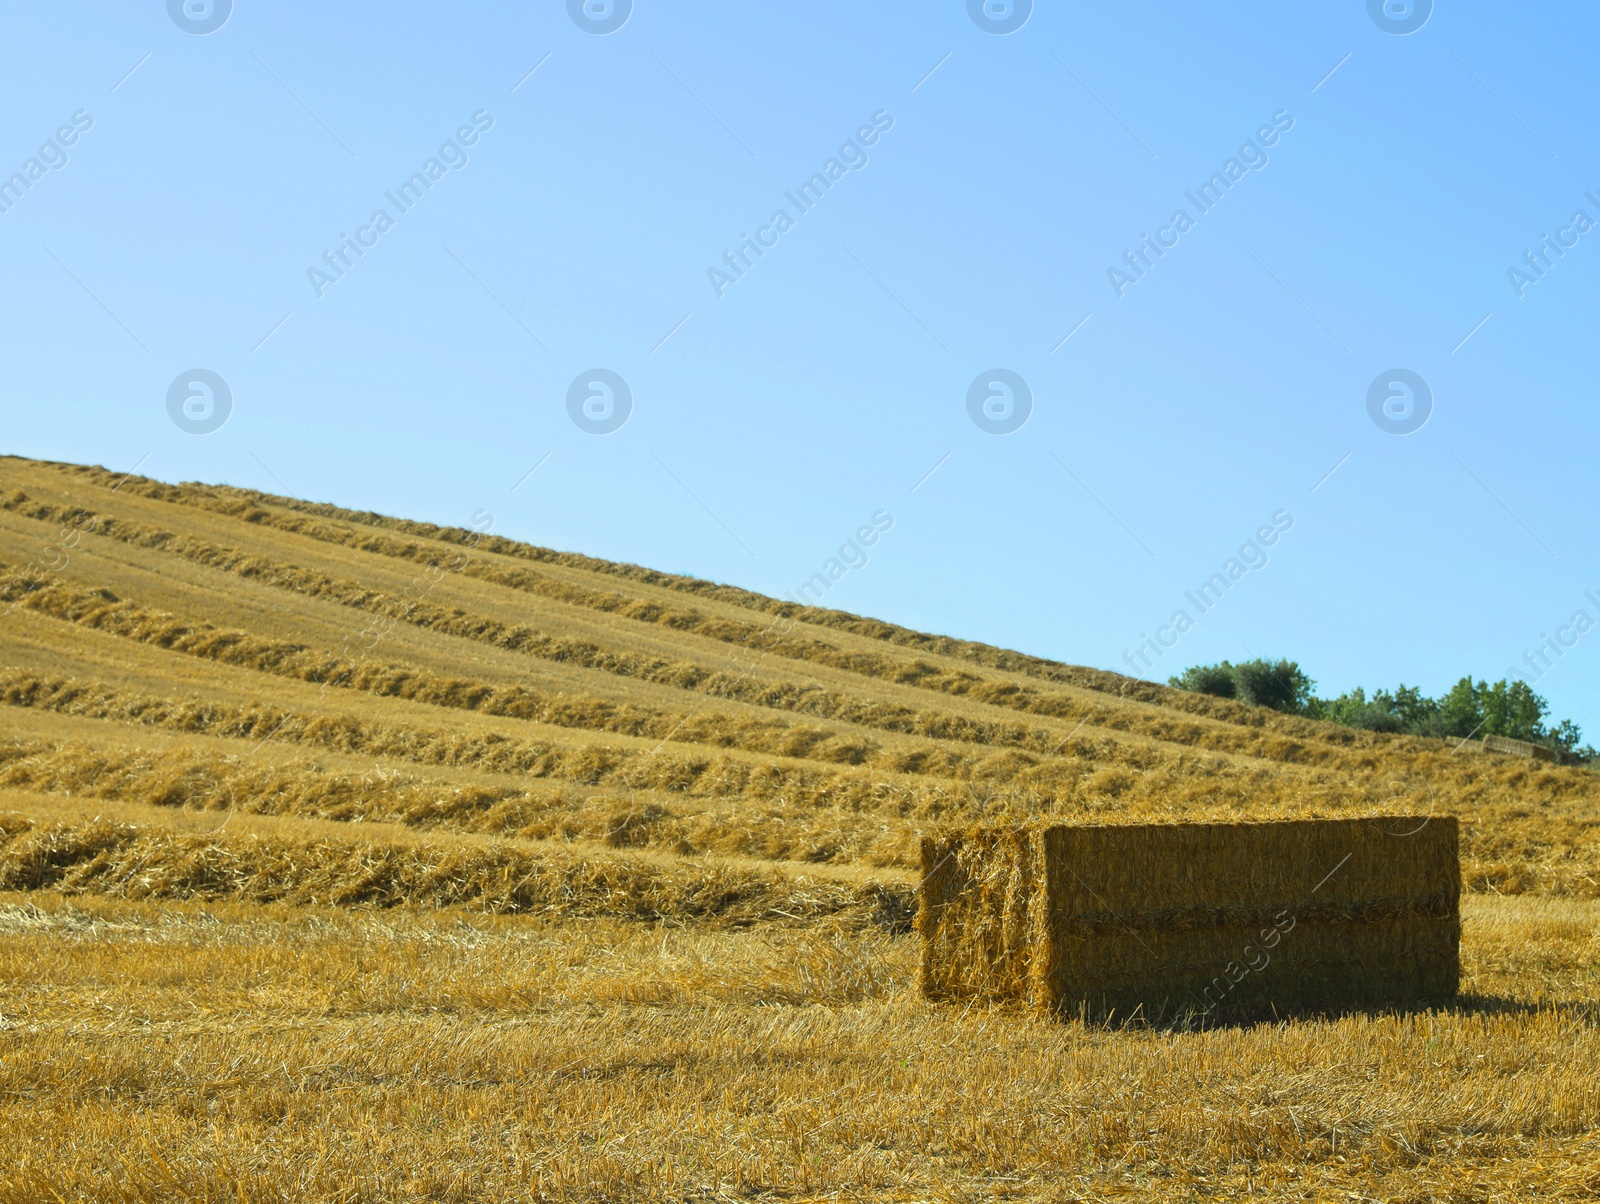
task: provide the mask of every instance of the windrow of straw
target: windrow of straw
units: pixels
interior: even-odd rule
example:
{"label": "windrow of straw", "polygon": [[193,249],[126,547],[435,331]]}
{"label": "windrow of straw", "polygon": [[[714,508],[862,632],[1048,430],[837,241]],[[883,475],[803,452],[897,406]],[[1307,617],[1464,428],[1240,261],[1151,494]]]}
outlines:
{"label": "windrow of straw", "polygon": [[886,883],[854,885],[822,878],[809,879],[712,863],[664,862],[613,854],[598,858],[498,843],[450,845],[278,837],[253,834],[191,833],[106,821],[41,825],[13,813],[0,816],[0,890],[50,890],[143,899],[166,898],[389,908],[465,906],[485,911],[743,926],[761,923],[792,925],[830,920],[848,926],[903,930],[910,924],[911,891]]}
{"label": "windrow of straw", "polygon": [[753,801],[695,808],[659,802],[660,795],[627,791],[598,792],[570,783],[535,780],[465,783],[456,777],[392,767],[345,773],[281,749],[272,759],[223,754],[185,744],[155,752],[140,748],[0,740],[0,786],[42,794],[166,808],[188,812],[280,816],[352,823],[395,823],[414,828],[668,851],[678,855],[712,854],[807,862],[868,861],[875,865],[910,864],[906,854],[913,846],[909,825],[864,815],[842,818],[833,811],[765,806]]}
{"label": "windrow of straw", "polygon": [[1262,823],[1045,827],[1015,831],[973,830],[926,840],[918,922],[923,954],[922,986],[930,997],[973,995],[998,1001],[1021,1001],[1047,1013],[1170,1019],[1444,1001],[1454,997],[1459,979],[1460,883],[1457,821],[1452,817],[1387,817]]}
{"label": "windrow of straw", "polygon": [[[75,589],[55,580],[0,586],[0,601],[10,601],[34,612],[139,642],[279,676],[566,727],[738,749],[836,764],[862,764],[880,751],[869,741],[772,717],[752,717],[709,711],[691,713],[535,689],[525,686],[496,687],[361,656],[351,646],[334,653],[151,609],[106,590]],[[895,760],[942,770],[953,754],[932,746],[917,756],[896,755]],[[583,664],[585,656],[577,645],[550,650],[548,659]],[[708,676],[695,666],[682,666],[693,675]],[[393,598],[397,615],[408,604]],[[525,627],[529,640],[543,639]]]}
{"label": "windrow of straw", "polygon": [[[457,765],[627,790],[658,790],[705,799],[784,800],[796,807],[892,812],[935,818],[960,811],[963,792],[957,782],[933,777],[901,784],[854,768],[826,769],[805,764],[763,763],[729,753],[581,743],[566,744],[538,738],[518,739],[498,732],[466,733],[416,724],[369,720],[350,714],[331,715],[299,712],[274,706],[242,707],[222,702],[175,700],[98,683],[22,671],[0,672],[0,704],[43,709],[69,715],[119,720],[201,734],[295,743],[437,765]],[[1036,791],[1018,790],[1016,804],[1037,808],[1047,797]],[[414,699],[402,678],[400,696]]]}

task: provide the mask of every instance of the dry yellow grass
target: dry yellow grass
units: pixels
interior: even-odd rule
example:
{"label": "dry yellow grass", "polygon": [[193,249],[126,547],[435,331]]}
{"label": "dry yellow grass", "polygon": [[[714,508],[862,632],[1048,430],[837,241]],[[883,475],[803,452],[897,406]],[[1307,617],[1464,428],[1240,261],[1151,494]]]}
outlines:
{"label": "dry yellow grass", "polygon": [[[1564,978],[1592,959],[1597,905],[1478,900],[1466,911],[1467,1003],[1452,1012],[1368,1017],[1183,1034],[1095,1029],[994,1012],[952,1013],[915,997],[910,939],[779,929],[738,932],[420,912],[397,915],[310,908],[140,903],[31,894],[0,897],[0,988],[7,1002],[0,1042],[0,1199],[331,1198],[806,1198],[1198,1199],[1232,1195],[1282,1199],[1589,1199],[1600,1187],[1600,1089],[1591,1070],[1600,1052],[1593,1007],[1572,1004]],[[1491,954],[1507,931],[1517,933],[1523,965],[1501,968]]]}
{"label": "dry yellow grass", "polygon": [[[1600,1196],[1600,793],[1591,772],[1321,725],[726,587],[449,529],[225,488],[126,479],[98,470],[0,459],[0,889],[0,1170],[0,1199],[986,1199],[1577,1200]],[[922,831],[944,825],[1339,817],[1399,812],[1461,816],[1463,996],[1451,1009],[1181,1032],[1039,1021],[1018,1008],[930,1006],[918,995],[916,938],[904,933]]]}
{"label": "dry yellow grass", "polygon": [[911,914],[907,891],[884,886],[849,888],[827,877],[796,880],[716,864],[670,868],[647,860],[534,853],[513,847],[331,839],[286,839],[212,831],[185,834],[98,819],[82,824],[36,825],[15,816],[0,815],[0,889],[52,889],[70,894],[94,893],[134,899],[233,900],[376,907],[445,907],[464,903],[491,912],[626,918],[644,922],[702,924],[808,923],[844,919],[853,927],[906,928]]}

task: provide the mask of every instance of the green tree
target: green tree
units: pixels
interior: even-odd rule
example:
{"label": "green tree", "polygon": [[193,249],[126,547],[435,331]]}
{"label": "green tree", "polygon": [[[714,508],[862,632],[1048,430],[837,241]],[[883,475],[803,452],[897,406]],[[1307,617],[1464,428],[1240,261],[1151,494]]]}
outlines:
{"label": "green tree", "polygon": [[1228,698],[1293,714],[1309,714],[1315,684],[1295,662],[1284,659],[1273,662],[1260,658],[1235,665],[1227,660],[1215,665],[1195,666],[1168,680],[1170,685],[1190,691]]}
{"label": "green tree", "polygon": [[[1566,719],[1550,732],[1548,738],[1553,745],[1563,751],[1582,758],[1584,754],[1580,747],[1582,736],[1581,728],[1570,719]],[[1595,752],[1590,748],[1588,755],[1592,757]]]}
{"label": "green tree", "polygon": [[1231,699],[1237,694],[1232,665],[1225,661],[1220,664],[1189,667],[1182,674],[1169,678],[1169,684],[1183,690]]}
{"label": "green tree", "polygon": [[1479,688],[1475,686],[1470,677],[1462,677],[1439,703],[1439,716],[1443,729],[1442,734],[1462,739],[1481,734],[1485,722]]}
{"label": "green tree", "polygon": [[1404,730],[1412,732],[1421,732],[1439,713],[1439,703],[1423,694],[1420,688],[1407,686],[1401,683],[1392,698],[1391,709],[1401,722]]}
{"label": "green tree", "polygon": [[1400,684],[1394,692],[1379,688],[1370,695],[1360,686],[1328,701],[1314,696],[1315,684],[1293,660],[1281,659],[1275,662],[1259,659],[1246,662],[1193,666],[1169,680],[1172,686],[1372,731],[1461,739],[1493,734],[1539,743],[1585,763],[1600,759],[1594,748],[1581,744],[1582,731],[1571,719],[1547,728],[1548,702],[1525,682],[1502,679],[1492,684],[1464,676],[1440,699],[1429,698],[1420,688]]}
{"label": "green tree", "polygon": [[1536,742],[1546,735],[1543,721],[1548,710],[1546,699],[1534,693],[1528,683],[1521,681],[1512,682],[1502,679],[1489,687],[1479,682],[1478,690],[1485,721],[1485,733]]}
{"label": "green tree", "polygon": [[1272,663],[1260,658],[1233,666],[1238,699],[1290,714],[1303,714],[1314,692],[1315,682],[1305,675],[1297,663],[1284,659]]}

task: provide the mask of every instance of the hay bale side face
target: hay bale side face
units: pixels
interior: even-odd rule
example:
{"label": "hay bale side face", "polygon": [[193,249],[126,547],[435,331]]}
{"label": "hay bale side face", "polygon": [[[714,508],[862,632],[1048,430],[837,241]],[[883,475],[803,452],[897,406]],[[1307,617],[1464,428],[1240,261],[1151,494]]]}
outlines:
{"label": "hay bale side face", "polygon": [[1287,1010],[1328,1009],[1449,1000],[1459,988],[1460,878],[1455,819],[1389,818],[1229,825],[1213,824],[1051,828],[1040,833],[1049,948],[1033,960],[1047,971],[1036,999],[1057,1013],[1162,1020],[1193,1012],[1216,1018]]}
{"label": "hay bale side face", "polygon": [[1494,735],[1488,735],[1483,738],[1482,746],[1484,751],[1546,761],[1554,761],[1557,757],[1552,749],[1523,740]]}
{"label": "hay bale side face", "polygon": [[1022,830],[970,830],[922,840],[917,921],[921,950],[919,988],[928,999],[976,998],[988,1001],[1028,1002],[1037,977],[1033,970],[1036,953],[1049,947],[1048,933],[1044,927],[1039,833]]}
{"label": "hay bale side face", "polygon": [[1534,746],[1528,742],[1495,735],[1486,735],[1483,739],[1483,747],[1485,751],[1508,755],[1532,758]]}

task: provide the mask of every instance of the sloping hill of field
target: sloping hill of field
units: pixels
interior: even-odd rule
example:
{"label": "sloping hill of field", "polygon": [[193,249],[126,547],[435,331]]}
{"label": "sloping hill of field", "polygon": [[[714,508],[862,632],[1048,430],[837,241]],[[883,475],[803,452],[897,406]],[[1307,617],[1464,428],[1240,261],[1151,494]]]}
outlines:
{"label": "sloping hill of field", "polygon": [[[1383,810],[1458,814],[1465,819],[1468,890],[1600,897],[1600,812],[1591,772],[1451,750],[1447,743],[1360,732],[701,582],[504,540],[228,488],[164,484],[97,469],[0,459],[0,575],[5,623],[0,692],[13,738],[0,754],[0,782],[50,794],[88,792],[163,805],[388,822],[547,841],[909,872],[918,829],[933,822],[1048,817],[1124,820],[1335,815]],[[166,752],[146,752],[159,732]]]}
{"label": "sloping hill of field", "polygon": [[[1595,1089],[1541,1080],[1517,1044],[1595,1063],[1593,1020],[1538,1012],[1594,1000],[1593,923],[1600,886],[1600,779],[1593,772],[1341,728],[722,586],[456,530],[256,493],[0,457],[0,891],[18,892],[1,932],[0,1044],[0,1092],[67,1125],[121,1129],[140,1100],[148,1193],[184,1192],[274,1199],[338,1182],[272,1159],[262,1125],[345,1115],[327,1092],[357,1089],[407,1125],[433,1092],[457,1125],[488,1099],[530,1106],[513,1072],[422,1056],[419,1082],[391,1055],[342,1060],[325,1047],[370,1007],[396,1032],[464,1006],[462,1024],[516,1025],[525,1010],[655,1007],[656,1036],[607,1056],[599,1027],[554,1079],[577,1115],[612,1106],[496,1163],[409,1181],[349,1148],[319,1155],[371,1180],[365,1194],[484,1198],[483,1187],[628,1193],[1008,1190],[1003,1168],[1027,1164],[1014,1195],[1160,1173],[1225,1184],[1242,1164],[1276,1160],[1322,1184],[1432,1183],[1434,1169],[1541,1158],[1539,1142],[1592,1149]],[[803,1060],[839,1048],[901,1050],[882,1070],[916,1103],[908,1042],[952,1041],[957,1059],[983,1060],[983,1031],[913,1000],[908,945],[919,831],[941,823],[1056,818],[1106,822],[1373,814],[1458,814],[1469,903],[1468,964],[1480,1009],[1454,1022],[1479,1029],[1527,1094],[1502,1127],[1489,1078],[1418,1129],[1400,1087],[1369,1107],[1343,1072],[1377,1020],[1308,1027],[1296,1055],[1329,1075],[1292,1098],[1272,1095],[1278,1055],[1260,1033],[1199,1034],[1196,1058],[1239,1057],[1266,1095],[1225,1100],[1225,1076],[1182,1062],[1199,1095],[1160,1106],[1225,1112],[1233,1138],[1206,1136],[1188,1111],[1161,1135],[1089,1113],[1081,1100],[1027,1122],[1054,1154],[994,1143],[1012,1104],[971,1104],[940,1086],[938,1131],[882,1139],[832,1107],[771,1121],[797,1102],[750,1078],[761,1106],[710,1099],[728,1039],[758,1049],[761,1007],[833,1007],[775,1043]],[[325,973],[315,956],[249,954],[308,924],[326,941],[408,968],[374,971],[373,1000],[306,1002],[302,976]],[[260,982],[265,1002],[232,993],[211,1012],[153,1016],[176,998],[129,967],[147,945]],[[0,1174],[0,1198],[106,1193],[108,1154],[55,1163],[19,1146]],[[137,1061],[137,1018],[185,1024],[207,1069],[195,1098]],[[219,1033],[274,1032],[334,1015],[310,1040],[317,1065],[249,1070]],[[1183,1058],[1150,1035],[1106,1053],[1107,1034],[1045,1042],[1086,1074],[1099,1048],[1125,1078],[1146,1058]],[[118,1000],[93,1042],[134,1042],[105,1061],[68,1032],[96,980]],[[974,1078],[1004,1092],[1005,1074],[1060,1075],[1014,1050]],[[544,944],[511,988],[488,983],[530,932]],[[1422,1075],[1408,1020],[1389,1019],[1382,1035]],[[220,1114],[233,1128],[209,1161],[193,1145]],[[639,963],[619,977],[593,971],[602,947]],[[846,1099],[866,1087],[838,1067],[818,1074]],[[1428,1048],[1467,1060],[1465,1028]],[[1440,1061],[1423,1076],[1448,1095],[1458,1082]],[[689,1061],[692,1101],[663,1086]],[[1011,1040],[1041,1041],[1033,1022],[1011,1017]],[[452,995],[451,958],[476,985]],[[661,1113],[633,1114],[643,1083]],[[725,1078],[758,1073],[765,1053]]]}

